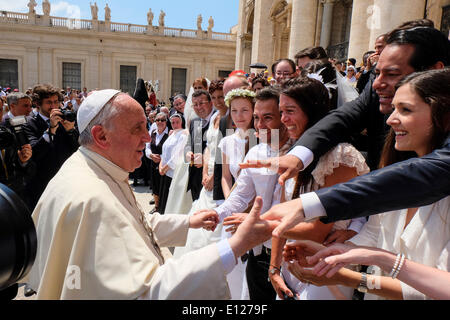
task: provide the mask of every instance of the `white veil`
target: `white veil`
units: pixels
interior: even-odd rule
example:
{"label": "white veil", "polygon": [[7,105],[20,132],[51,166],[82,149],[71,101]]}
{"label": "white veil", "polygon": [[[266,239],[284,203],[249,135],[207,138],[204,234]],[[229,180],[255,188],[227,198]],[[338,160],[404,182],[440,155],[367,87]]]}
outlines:
{"label": "white veil", "polygon": [[[186,128],[188,129],[191,120],[197,117],[192,107],[192,95],[194,91],[194,90],[193,86],[191,86],[188,94],[184,110],[184,115],[186,122]],[[205,78],[209,87],[211,81],[207,78]]]}
{"label": "white veil", "polygon": [[359,95],[357,91],[345,78],[339,71],[336,71],[336,81],[338,88],[338,98],[337,107],[341,106],[347,102],[351,101],[357,98]]}

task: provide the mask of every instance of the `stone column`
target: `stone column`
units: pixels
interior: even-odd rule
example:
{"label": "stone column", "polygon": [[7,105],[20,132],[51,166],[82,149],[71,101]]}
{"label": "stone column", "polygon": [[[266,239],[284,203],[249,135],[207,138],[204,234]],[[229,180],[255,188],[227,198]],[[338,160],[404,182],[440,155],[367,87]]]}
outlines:
{"label": "stone column", "polygon": [[273,0],[255,0],[254,19],[253,39],[252,44],[252,56],[251,63],[259,62],[267,65],[271,65],[273,63],[273,59],[272,55],[273,51],[272,32],[272,24],[267,22],[272,20],[270,20],[270,11]]}
{"label": "stone column", "polygon": [[330,45],[331,35],[332,22],[333,14],[333,9],[335,1],[336,0],[322,0],[323,5],[324,9],[323,8],[322,22],[321,31],[320,42],[320,46],[324,48],[325,50]]}
{"label": "stone column", "polygon": [[354,0],[353,3],[351,26],[349,41],[348,57],[352,57],[356,58],[361,57],[364,52],[368,51],[370,44],[370,30],[368,26],[370,26],[371,18],[370,14],[368,13],[369,7],[373,6],[374,0]]}
{"label": "stone column", "polygon": [[420,19],[423,18],[425,7],[426,0],[409,0],[407,1],[391,1],[392,11],[392,18],[395,18],[395,20],[391,22],[390,29],[392,29],[396,27],[400,24],[404,22],[416,19]]}
{"label": "stone column", "polygon": [[292,0],[292,11],[290,35],[289,52],[289,56],[292,60],[297,52],[307,47],[314,46],[315,40],[315,31],[317,15],[317,0]]}
{"label": "stone column", "polygon": [[236,70],[245,68],[244,67],[243,63],[244,47],[244,38],[245,8],[245,0],[239,0],[239,6],[238,25],[236,39],[236,51],[235,68]]}

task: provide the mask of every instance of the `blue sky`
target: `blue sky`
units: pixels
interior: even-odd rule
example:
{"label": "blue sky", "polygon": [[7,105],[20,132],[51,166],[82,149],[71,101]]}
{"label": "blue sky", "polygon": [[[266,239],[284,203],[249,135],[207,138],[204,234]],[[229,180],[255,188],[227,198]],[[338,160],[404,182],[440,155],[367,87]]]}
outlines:
{"label": "blue sky", "polygon": [[[153,25],[157,25],[159,15],[161,8],[166,13],[165,24],[168,27],[191,29],[197,29],[196,23],[198,14],[202,14],[203,20],[202,26],[205,31],[208,25],[208,20],[211,15],[214,20],[214,26],[213,31],[220,32],[229,32],[231,27],[237,24],[238,20],[238,8],[239,0],[108,0],[97,0],[98,12],[98,19],[104,20],[104,8],[107,2],[111,10],[112,21],[117,22],[147,25],[147,12],[150,7],[154,14]],[[50,0],[52,7],[51,15],[64,17],[75,16],[80,16],[81,19],[91,19],[90,3],[95,1],[83,0]],[[20,12],[28,12],[27,4],[30,0],[0,0],[0,10]],[[42,14],[42,0],[35,0],[38,5],[36,8],[38,14]]]}

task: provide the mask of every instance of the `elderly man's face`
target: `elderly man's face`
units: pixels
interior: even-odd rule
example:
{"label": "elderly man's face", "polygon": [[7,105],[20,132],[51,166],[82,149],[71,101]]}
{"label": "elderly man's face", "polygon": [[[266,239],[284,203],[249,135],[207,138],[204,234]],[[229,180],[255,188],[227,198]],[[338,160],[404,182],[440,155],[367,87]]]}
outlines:
{"label": "elderly man's face", "polygon": [[22,98],[24,99],[19,99],[17,102],[17,104],[12,104],[11,106],[11,110],[14,116],[28,116],[31,112],[32,108],[32,104],[30,99],[26,98]]}
{"label": "elderly man's face", "polygon": [[138,102],[126,94],[121,94],[114,100],[114,104],[122,111],[112,119],[112,124],[111,129],[105,129],[108,141],[108,148],[107,152],[110,160],[117,165],[126,171],[132,172],[142,164],[143,149],[145,148],[145,143],[150,141],[150,137],[146,126],[147,122],[144,111]]}
{"label": "elderly man's face", "polygon": [[203,118],[201,119],[206,119],[209,114],[211,113],[212,109],[212,102],[208,100],[208,98],[203,94],[195,98],[194,96],[192,99],[192,105],[194,110],[198,117]]}

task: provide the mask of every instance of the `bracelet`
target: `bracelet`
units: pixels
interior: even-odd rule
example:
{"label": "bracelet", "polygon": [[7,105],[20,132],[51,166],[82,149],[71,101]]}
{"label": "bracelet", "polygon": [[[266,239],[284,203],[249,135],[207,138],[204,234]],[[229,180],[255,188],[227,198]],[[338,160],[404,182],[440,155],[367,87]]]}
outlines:
{"label": "bracelet", "polygon": [[389,276],[390,277],[392,277],[394,274],[396,270],[400,260],[401,256],[401,254],[399,253],[396,258],[394,265]]}
{"label": "bracelet", "polygon": [[272,267],[280,272],[281,272],[281,271],[280,267],[276,267],[276,266],[270,264],[269,266]]}
{"label": "bracelet", "polygon": [[403,253],[398,267],[394,274],[393,273],[392,279],[395,279],[398,275],[404,263],[405,257],[405,256]]}

